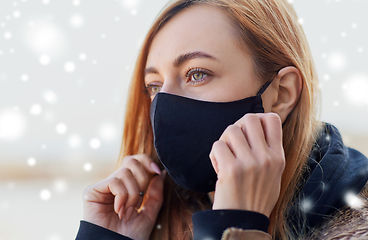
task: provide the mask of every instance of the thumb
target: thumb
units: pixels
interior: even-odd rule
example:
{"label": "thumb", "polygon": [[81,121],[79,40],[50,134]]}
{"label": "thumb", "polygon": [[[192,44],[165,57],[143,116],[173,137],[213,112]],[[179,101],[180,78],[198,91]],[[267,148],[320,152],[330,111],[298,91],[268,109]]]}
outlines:
{"label": "thumb", "polygon": [[156,175],[156,176],[152,178],[146,192],[145,197],[143,204],[144,208],[142,212],[146,216],[153,221],[156,221],[157,216],[159,211],[160,211],[163,201],[163,196],[164,182],[166,174],[166,170],[163,170],[161,174],[162,175]]}

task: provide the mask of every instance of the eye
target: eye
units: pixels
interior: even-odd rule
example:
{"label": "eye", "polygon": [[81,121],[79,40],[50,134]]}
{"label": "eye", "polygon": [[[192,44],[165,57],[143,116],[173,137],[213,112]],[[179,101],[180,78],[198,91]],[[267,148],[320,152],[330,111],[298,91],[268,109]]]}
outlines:
{"label": "eye", "polygon": [[188,70],[186,75],[187,79],[187,82],[193,84],[197,84],[202,82],[206,80],[210,76],[212,76],[212,72],[211,71],[199,68],[193,68],[195,69],[190,69]]}
{"label": "eye", "polygon": [[202,79],[204,74],[200,72],[196,73],[195,72],[192,76],[192,79],[196,81],[201,80]]}
{"label": "eye", "polygon": [[147,85],[146,88],[147,93],[151,96],[151,97],[155,95],[159,92],[161,91],[162,86],[156,83],[151,83]]}

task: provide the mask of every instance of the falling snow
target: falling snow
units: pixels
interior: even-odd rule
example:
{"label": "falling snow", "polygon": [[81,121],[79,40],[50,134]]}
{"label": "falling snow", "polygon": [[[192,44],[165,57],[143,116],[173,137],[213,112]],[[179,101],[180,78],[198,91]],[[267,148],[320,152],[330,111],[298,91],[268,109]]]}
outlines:
{"label": "falling snow", "polygon": [[4,38],[8,40],[12,38],[12,34],[9,32],[5,32],[4,34]]}
{"label": "falling snow", "polygon": [[21,79],[23,82],[27,82],[29,80],[29,76],[27,74],[23,74],[21,77]]}
{"label": "falling snow", "polygon": [[140,2],[139,0],[122,0],[122,3],[123,7],[127,8],[128,9],[134,9],[138,7]]}
{"label": "falling snow", "polygon": [[24,116],[20,113],[17,111],[7,109],[0,111],[0,139],[7,140],[15,140],[20,138],[24,133],[26,126],[26,120]]}
{"label": "falling snow", "polygon": [[[0,87],[3,105],[0,109],[0,158],[2,163],[18,164],[26,169],[27,173],[18,172],[3,184],[3,196],[0,200],[0,210],[4,220],[0,223],[17,222],[24,231],[37,233],[37,227],[28,211],[19,213],[19,204],[9,197],[13,195],[25,199],[39,212],[39,218],[50,219],[55,215],[61,215],[68,224],[64,233],[51,230],[42,236],[38,235],[34,239],[61,240],[74,238],[75,224],[80,219],[80,195],[87,183],[82,182],[85,176],[99,178],[101,169],[98,161],[102,162],[105,170],[116,162],[116,153],[120,151],[122,125],[130,78],[134,68],[134,60],[144,40],[145,27],[155,16],[167,1],[132,0],[116,0],[111,2],[71,0],[64,1],[48,0],[18,0],[2,5],[3,14],[0,20]],[[314,59],[319,80],[318,86],[322,92],[322,119],[343,127],[347,133],[351,129],[362,135],[358,143],[367,145],[368,119],[368,74],[366,66],[368,36],[366,32],[368,20],[364,11],[368,8],[368,1],[329,0],[316,2],[286,0],[295,7],[299,17],[298,22],[306,32]],[[346,193],[344,201],[353,208],[361,208],[362,202],[355,193]],[[79,210],[74,218],[66,218],[61,206]],[[303,211],[311,211],[314,203],[308,199],[301,204]],[[358,142],[352,133],[343,140],[353,146]],[[18,176],[30,184],[25,191],[21,191]],[[44,206],[55,203],[53,211],[45,211]],[[44,162],[56,166],[57,171],[44,166]],[[21,215],[27,224],[13,220]],[[342,18],[338,13],[343,11],[348,13]],[[313,11],[317,5],[321,13]],[[67,173],[62,173],[63,167],[67,168]],[[1,236],[6,240],[13,236]],[[156,228],[161,229],[161,225],[157,223]],[[26,176],[36,176],[30,180]],[[97,8],[100,14],[94,14]],[[26,235],[18,239],[26,239]],[[325,140],[330,141],[330,135]]]}
{"label": "falling snow", "polygon": [[55,180],[53,184],[53,188],[56,193],[66,193],[68,189],[68,184],[66,180],[62,179],[59,179]]}
{"label": "falling snow", "polygon": [[79,58],[81,61],[85,61],[87,59],[87,55],[85,53],[81,53],[79,56]]}
{"label": "falling snow", "polygon": [[326,74],[323,76],[323,78],[325,81],[329,81],[330,79],[330,75]]}
{"label": "falling snow", "polygon": [[359,198],[356,194],[349,192],[350,193],[346,193],[344,198],[346,203],[352,208],[353,208],[357,209],[362,207],[363,206],[363,202],[362,199]]}
{"label": "falling snow", "polygon": [[74,63],[72,62],[67,62],[66,64],[65,62],[64,69],[67,73],[71,73],[74,72],[76,67]]}
{"label": "falling snow", "polygon": [[325,141],[330,141],[330,135],[326,135],[325,139],[327,140]]}
{"label": "falling snow", "polygon": [[13,14],[14,19],[15,18],[19,18],[21,15],[20,11],[14,11]]}
{"label": "falling snow", "polygon": [[97,138],[93,138],[92,140],[91,138],[89,145],[90,143],[90,147],[93,149],[98,149],[100,147],[101,143],[101,141]]}
{"label": "falling snow", "polygon": [[69,137],[68,141],[69,145],[73,148],[76,148],[80,146],[81,144],[81,137],[79,135],[73,134],[73,135]]}
{"label": "falling snow", "polygon": [[80,1],[78,0],[73,0],[73,5],[75,6],[79,6],[80,5]]}
{"label": "falling snow", "polygon": [[66,133],[67,129],[67,128],[66,124],[62,123],[58,123],[56,127],[56,131],[58,134],[62,134],[61,135]]}
{"label": "falling snow", "polygon": [[86,163],[83,165],[83,169],[87,172],[91,171],[92,169],[92,164],[90,163]]}
{"label": "falling snow", "polygon": [[368,88],[368,76],[367,76],[363,74],[359,74],[352,76],[347,79],[347,80],[343,85],[344,93],[348,101],[357,106],[361,105],[365,105],[368,106],[368,94],[367,96]]}
{"label": "falling snow", "polygon": [[36,20],[35,22],[31,21],[30,23],[32,27],[27,28],[24,34],[25,39],[27,40],[26,43],[34,53],[44,56],[53,57],[57,57],[65,51],[67,46],[67,42],[65,34],[58,25],[53,22],[44,20]]}
{"label": "falling snow", "polygon": [[40,195],[39,195],[41,199],[41,200],[46,201],[47,201],[51,198],[51,194],[50,190],[46,189],[43,189],[40,193]]}
{"label": "falling snow", "polygon": [[83,26],[84,24],[84,19],[80,14],[77,14],[73,15],[70,19],[70,24],[75,28],[79,28]]}
{"label": "falling snow", "polygon": [[333,70],[337,71],[341,71],[346,65],[347,61],[345,55],[339,52],[335,52],[331,54],[330,54],[328,58],[328,66]]}
{"label": "falling snow", "polygon": [[111,141],[115,139],[116,136],[117,138],[117,130],[115,126],[111,123],[106,123],[102,125],[100,129],[100,134],[102,138],[103,139],[107,141]]}
{"label": "falling snow", "polygon": [[48,89],[43,91],[43,98],[46,102],[50,104],[54,104],[57,103],[58,99],[57,95],[51,90]]}
{"label": "falling snow", "polygon": [[49,56],[47,55],[41,55],[39,59],[40,64],[45,66],[49,64],[51,60]]}
{"label": "falling snow", "polygon": [[32,157],[31,157],[27,159],[27,164],[30,166],[35,166],[36,162],[36,159]]}
{"label": "falling snow", "polygon": [[36,116],[41,114],[42,112],[42,107],[38,104],[34,104],[31,106],[30,113],[31,114]]}
{"label": "falling snow", "polygon": [[303,212],[307,212],[311,210],[313,206],[313,204],[312,200],[308,199],[306,199],[302,201],[301,204],[301,208]]}

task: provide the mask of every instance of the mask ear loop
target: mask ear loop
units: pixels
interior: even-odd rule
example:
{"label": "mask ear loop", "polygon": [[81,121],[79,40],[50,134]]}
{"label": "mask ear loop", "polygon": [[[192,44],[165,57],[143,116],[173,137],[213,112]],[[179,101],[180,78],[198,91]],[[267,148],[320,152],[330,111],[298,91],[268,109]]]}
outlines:
{"label": "mask ear loop", "polygon": [[277,73],[275,73],[274,77],[272,77],[271,81],[265,83],[261,88],[256,95],[256,96],[261,95],[264,93],[264,92],[272,82],[274,78],[275,77],[277,76],[280,70],[278,70]]}
{"label": "mask ear loop", "polygon": [[262,95],[264,92],[272,82],[273,81],[268,81],[270,82],[266,82],[261,88],[256,95],[259,96],[257,95]]}

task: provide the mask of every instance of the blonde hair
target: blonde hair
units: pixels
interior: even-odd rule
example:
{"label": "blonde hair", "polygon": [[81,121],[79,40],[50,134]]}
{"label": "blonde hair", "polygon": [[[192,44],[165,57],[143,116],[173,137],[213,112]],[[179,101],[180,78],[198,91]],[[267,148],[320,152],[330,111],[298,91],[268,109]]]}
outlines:
{"label": "blonde hair", "polygon": [[[291,4],[284,0],[177,0],[169,2],[153,23],[144,41],[140,52],[138,56],[132,78],[129,98],[127,104],[121,150],[118,162],[119,166],[124,156],[145,153],[151,156],[156,163],[162,167],[156,155],[153,145],[153,135],[149,116],[150,100],[145,91],[144,84],[144,71],[151,42],[159,30],[174,16],[182,10],[194,5],[203,4],[220,7],[228,17],[233,28],[234,37],[238,42],[240,47],[247,46],[251,54],[255,71],[260,80],[265,81],[274,78],[279,70],[287,66],[294,66],[300,71],[303,83],[301,94],[295,107],[283,124],[283,143],[286,161],[286,166],[282,178],[280,196],[271,214],[269,232],[274,238],[286,239],[290,234],[286,219],[286,211],[288,206],[298,192],[300,180],[305,167],[308,156],[320,125],[316,119],[319,103],[319,96],[318,81],[311,53],[303,30],[298,22],[298,18]],[[190,239],[192,232],[191,214],[195,211],[212,208],[205,195],[180,188],[168,176],[165,183],[164,202],[156,223],[160,224],[161,228],[154,228],[149,239]]]}

